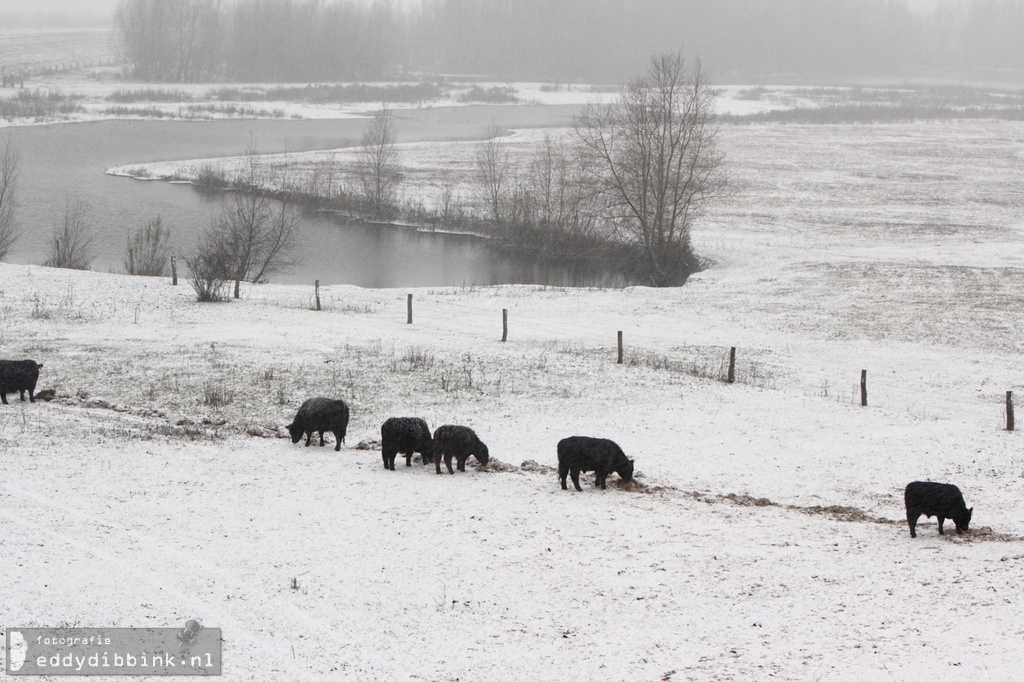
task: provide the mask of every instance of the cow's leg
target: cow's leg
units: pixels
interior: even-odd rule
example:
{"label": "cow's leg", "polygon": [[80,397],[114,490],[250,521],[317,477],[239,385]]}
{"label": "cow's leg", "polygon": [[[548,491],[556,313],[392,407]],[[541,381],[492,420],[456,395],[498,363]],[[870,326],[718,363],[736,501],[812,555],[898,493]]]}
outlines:
{"label": "cow's leg", "polygon": [[907,509],[907,519],[910,531],[911,537],[916,539],[916,524],[920,515],[919,511],[912,509]]}
{"label": "cow's leg", "polygon": [[578,491],[582,491],[582,488],[579,482],[580,469],[575,468],[570,468],[570,475],[575,488]]}

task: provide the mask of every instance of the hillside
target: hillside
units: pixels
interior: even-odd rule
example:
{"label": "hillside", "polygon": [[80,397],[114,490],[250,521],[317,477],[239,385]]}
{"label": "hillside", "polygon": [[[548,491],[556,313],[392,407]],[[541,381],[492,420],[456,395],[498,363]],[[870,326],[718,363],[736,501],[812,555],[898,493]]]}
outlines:
{"label": "hillside", "polygon": [[[908,336],[904,324],[927,326],[948,299],[929,277],[896,289],[916,269],[885,264],[870,272],[890,277],[864,289],[850,285],[850,250],[814,251],[800,268],[781,257],[791,247],[764,237],[759,268],[723,263],[676,290],[579,290],[521,286],[414,290],[414,324],[406,325],[406,291],[330,287],[321,292],[324,311],[312,311],[312,289],[277,285],[247,287],[241,300],[219,305],[196,304],[186,283],[0,264],[4,354],[44,362],[40,387],[58,391],[55,402],[12,403],[0,409],[3,592],[8,625],[177,626],[189,617],[224,630],[225,679],[752,679],[985,679],[1011,677],[1016,669],[1024,548],[1020,436],[1002,430],[1003,390],[1021,385],[1018,328],[951,326],[938,335]],[[490,448],[492,463],[449,477],[418,466],[385,472],[377,449],[355,449],[394,414],[473,426]],[[613,437],[637,463],[636,483],[577,493],[558,488],[554,444],[571,433]],[[975,511],[970,534],[938,536],[934,520],[923,520],[913,541],[903,520],[902,488],[915,479],[956,482]],[[290,444],[283,429],[305,396],[341,396],[352,405],[352,421],[343,451]],[[738,383],[729,385],[715,378],[730,344],[739,346]],[[855,391],[861,368],[868,369],[870,403],[863,408]],[[627,362],[615,364],[615,334],[624,330]],[[509,309],[509,341],[500,343],[501,308]]]}

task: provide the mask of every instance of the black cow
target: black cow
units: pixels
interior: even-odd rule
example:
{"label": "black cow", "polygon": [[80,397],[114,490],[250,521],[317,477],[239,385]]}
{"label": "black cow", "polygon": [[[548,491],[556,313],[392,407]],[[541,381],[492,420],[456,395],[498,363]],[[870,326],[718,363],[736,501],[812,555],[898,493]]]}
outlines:
{"label": "black cow", "polygon": [[307,400],[302,404],[292,423],[287,426],[293,443],[298,443],[304,433],[307,437],[305,445],[310,446],[313,432],[319,432],[320,446],[324,446],[324,431],[330,431],[334,434],[336,441],[335,451],[339,451],[345,438],[349,419],[349,409],[343,400],[337,400],[324,397],[315,397]]}
{"label": "black cow", "polygon": [[912,539],[916,537],[916,526],[919,516],[923,513],[926,517],[937,516],[939,534],[943,536],[943,525],[946,518],[953,519],[958,534],[969,529],[973,508],[967,508],[960,490],[955,485],[941,483],[916,481],[908,484],[905,490],[905,501],[907,518]]}
{"label": "black cow", "polygon": [[38,379],[40,369],[44,365],[30,359],[24,360],[0,360],[0,398],[3,404],[9,404],[7,398],[8,393],[18,392],[21,401],[25,401],[25,391],[29,391],[29,402],[35,402],[35,389]]}
{"label": "black cow", "polygon": [[395,460],[398,453],[404,454],[406,458],[406,466],[411,466],[411,460],[414,452],[421,453],[422,464],[428,464],[432,459],[433,448],[431,433],[427,424],[423,419],[412,417],[392,417],[385,421],[381,428],[382,455],[385,469],[395,470]]}
{"label": "black cow", "polygon": [[434,432],[432,447],[436,473],[441,474],[441,463],[442,457],[450,475],[454,473],[451,462],[454,456],[457,461],[458,470],[464,472],[466,460],[472,453],[481,464],[486,464],[489,460],[489,452],[487,447],[469,427],[454,425],[443,425]]}
{"label": "black cow", "polygon": [[571,475],[576,491],[582,491],[579,481],[580,471],[592,471],[596,473],[595,484],[606,490],[606,477],[614,470],[625,481],[631,480],[634,468],[634,461],[626,457],[620,447],[613,441],[606,439],[578,436],[572,436],[559,441],[557,448],[559,467],[559,475],[562,489],[567,490],[567,475]]}

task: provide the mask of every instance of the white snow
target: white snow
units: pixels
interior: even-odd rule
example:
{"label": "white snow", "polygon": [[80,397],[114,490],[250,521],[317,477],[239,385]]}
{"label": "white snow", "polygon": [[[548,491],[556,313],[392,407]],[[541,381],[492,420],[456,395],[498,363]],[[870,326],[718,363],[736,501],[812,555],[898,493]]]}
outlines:
{"label": "white snow", "polygon": [[[516,286],[379,290],[325,286],[317,313],[311,287],[247,285],[240,301],[198,305],[187,283],[0,263],[0,334],[3,356],[44,362],[39,389],[56,389],[56,401],[0,405],[0,598],[5,626],[177,627],[190,618],[223,630],[225,680],[715,680],[720,679],[999,680],[1019,677],[1024,541],[1024,469],[1019,432],[1005,431],[1004,392],[1024,390],[1022,159],[1024,124],[1003,121],[860,126],[747,126],[723,128],[721,139],[737,191],[705,216],[694,235],[696,247],[715,264],[679,289],[598,290]],[[358,450],[387,417],[404,415],[472,426],[490,448],[493,463],[451,476],[418,465],[385,472],[378,449]],[[563,491],[554,472],[556,441],[573,433],[613,438],[637,461],[637,482]],[[923,518],[912,541],[903,516],[902,487],[917,479],[954,482],[975,511],[970,533],[938,535],[935,521]],[[342,397],[352,406],[352,421],[343,451],[290,444],[284,429],[302,400],[315,394]],[[428,185],[449,165],[463,165],[471,143],[409,143],[401,153]],[[715,379],[731,345],[738,348],[737,384]],[[548,131],[530,129],[508,140],[526,149]],[[615,364],[616,331],[624,331],[626,363]],[[860,407],[858,381],[867,369],[869,407]],[[509,310],[509,341],[500,343],[502,308]],[[414,293],[414,325],[406,324],[406,294]]]}

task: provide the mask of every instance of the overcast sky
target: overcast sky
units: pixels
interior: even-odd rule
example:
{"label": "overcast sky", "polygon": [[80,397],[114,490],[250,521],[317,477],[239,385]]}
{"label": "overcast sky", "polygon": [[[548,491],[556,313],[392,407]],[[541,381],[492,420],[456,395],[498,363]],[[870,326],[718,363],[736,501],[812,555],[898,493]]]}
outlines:
{"label": "overcast sky", "polygon": [[[106,12],[112,14],[118,3],[118,0],[0,0],[0,12],[34,13],[61,10],[65,11],[97,13]],[[419,0],[392,0],[395,4],[400,5],[414,3]],[[373,2],[378,0],[362,0],[366,2]]]}
{"label": "overcast sky", "polygon": [[59,10],[79,12],[87,11],[96,13],[107,12],[112,14],[118,0],[33,0],[29,1],[23,0],[0,0],[0,11],[21,13]]}
{"label": "overcast sky", "polygon": [[[51,24],[54,13],[66,13],[71,16],[81,17],[86,16],[98,17],[108,16],[112,18],[119,0],[0,0],[0,20],[5,16],[9,18],[18,17],[25,19],[32,17],[44,18],[43,25]],[[923,11],[934,8],[942,0],[905,0],[912,9]],[[397,6],[417,5],[421,0],[390,0]],[[368,3],[373,3],[383,0],[356,0]],[[7,28],[0,23],[0,33],[5,33]],[[971,2],[974,0],[963,0],[963,2]],[[13,25],[11,29],[18,30]]]}
{"label": "overcast sky", "polygon": [[[97,13],[106,12],[112,14],[119,0],[0,0],[0,12],[16,12],[20,13],[31,12],[62,10],[80,13],[84,12]],[[926,7],[932,7],[940,0],[906,0],[911,6]],[[413,4],[419,0],[391,0],[397,4]],[[377,0],[362,0],[366,2],[373,2]]]}

